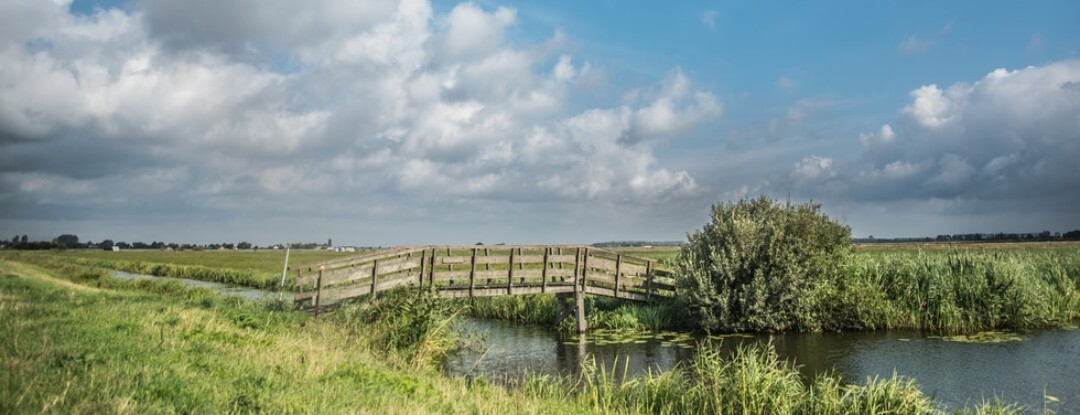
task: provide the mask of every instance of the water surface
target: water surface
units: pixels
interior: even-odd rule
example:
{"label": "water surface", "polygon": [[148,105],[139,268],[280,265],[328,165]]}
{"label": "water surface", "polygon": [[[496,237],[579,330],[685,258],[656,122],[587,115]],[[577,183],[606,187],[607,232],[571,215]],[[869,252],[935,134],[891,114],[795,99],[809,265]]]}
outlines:
{"label": "water surface", "polygon": [[[1050,330],[1022,333],[1024,341],[980,344],[952,342],[911,331],[796,334],[724,338],[718,346],[729,350],[744,342],[772,342],[781,358],[795,361],[807,379],[825,371],[834,371],[850,383],[863,383],[869,377],[890,378],[893,373],[914,378],[923,392],[953,409],[999,397],[1025,405],[1037,413],[1043,409],[1044,393],[1061,400],[1051,406],[1059,414],[1080,414],[1080,330]],[[573,376],[579,374],[580,362],[590,357],[618,377],[639,375],[649,370],[665,370],[692,356],[695,339],[679,340],[676,334],[635,339],[631,342],[600,344],[562,339],[548,327],[487,320],[469,319],[460,324],[460,330],[482,333],[483,347],[451,356],[444,367],[448,374],[463,376],[484,376],[496,381],[513,380],[526,373]]]}

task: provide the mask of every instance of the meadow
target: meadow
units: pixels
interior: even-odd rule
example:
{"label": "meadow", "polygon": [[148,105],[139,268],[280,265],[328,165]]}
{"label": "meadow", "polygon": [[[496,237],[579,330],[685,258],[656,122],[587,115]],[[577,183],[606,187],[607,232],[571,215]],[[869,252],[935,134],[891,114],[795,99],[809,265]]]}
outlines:
{"label": "meadow", "polygon": [[[769,347],[743,348],[730,358],[702,349],[695,359],[672,370],[633,379],[619,379],[593,366],[579,379],[532,376],[506,388],[478,379],[449,378],[439,374],[436,361],[462,341],[445,324],[459,311],[419,291],[393,291],[379,301],[350,304],[321,319],[271,303],[261,304],[221,297],[204,289],[187,289],[175,282],[115,280],[101,269],[67,261],[43,261],[43,266],[26,263],[5,253],[0,261],[0,331],[0,364],[3,369],[0,392],[0,413],[623,413],[865,413],[918,414],[942,412],[932,399],[922,394],[909,378],[871,379],[859,385],[846,385],[836,376],[824,375],[805,383],[790,363],[780,361]],[[964,413],[1020,413],[1020,408],[993,400],[959,412]]]}
{"label": "meadow", "polygon": [[[281,273],[285,258],[285,250],[199,250],[177,251],[153,250],[127,250],[118,252],[97,250],[68,250],[9,252],[3,255],[13,259],[43,263],[61,261],[92,267],[103,268],[138,274],[194,279],[268,289],[276,288],[280,283]],[[306,264],[354,255],[357,253],[336,252],[327,250],[290,250],[290,265]],[[292,282],[296,276],[289,274],[286,280],[287,284]]]}
{"label": "meadow", "polygon": [[[913,329],[962,334],[1001,329],[1032,329],[1073,326],[1080,317],[1080,242],[1049,243],[879,244],[858,245],[843,263],[839,272],[812,290],[810,298],[816,305],[803,330],[822,331]],[[284,251],[114,251],[0,252],[0,257],[43,265],[66,263],[149,275],[179,277],[271,289],[278,286]],[[587,298],[589,327],[628,330],[694,329],[693,321],[688,321],[677,303],[641,305],[591,297]],[[457,301],[467,315],[546,325],[555,318],[554,296],[517,296]],[[670,268],[680,249],[671,247],[641,248],[616,248],[621,253],[651,258]],[[302,265],[356,254],[317,250],[294,250],[290,255],[290,265]],[[572,321],[565,320],[563,329],[570,330]],[[291,285],[294,276],[289,274],[285,282]]]}

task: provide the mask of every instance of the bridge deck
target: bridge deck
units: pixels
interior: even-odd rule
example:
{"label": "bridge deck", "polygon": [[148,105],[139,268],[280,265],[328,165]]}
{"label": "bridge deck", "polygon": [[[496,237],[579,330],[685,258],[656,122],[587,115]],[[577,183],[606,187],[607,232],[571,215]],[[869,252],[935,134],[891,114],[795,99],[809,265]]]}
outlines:
{"label": "bridge deck", "polygon": [[361,297],[403,285],[433,287],[439,295],[450,298],[540,294],[545,293],[579,293],[646,302],[673,295],[675,287],[670,272],[660,268],[651,260],[596,248],[576,246],[426,246],[422,247],[406,247],[366,253],[352,257],[292,268],[297,273],[295,302],[301,306],[316,307],[351,298]]}

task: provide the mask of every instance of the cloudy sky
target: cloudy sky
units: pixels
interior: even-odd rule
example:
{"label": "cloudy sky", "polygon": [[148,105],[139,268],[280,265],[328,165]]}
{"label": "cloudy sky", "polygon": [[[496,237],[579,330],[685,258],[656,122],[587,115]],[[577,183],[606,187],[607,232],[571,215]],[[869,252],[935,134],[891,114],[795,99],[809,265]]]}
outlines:
{"label": "cloudy sky", "polygon": [[584,243],[608,240],[679,240],[705,223],[710,204],[761,194],[821,203],[828,214],[852,226],[855,236],[914,236],[974,232],[1067,231],[1080,226],[1080,1],[986,2],[746,2],[484,1],[44,0],[4,0],[0,5],[0,239],[24,233],[37,240],[72,232],[84,240],[223,242],[334,241],[339,244],[378,245],[442,243]]}

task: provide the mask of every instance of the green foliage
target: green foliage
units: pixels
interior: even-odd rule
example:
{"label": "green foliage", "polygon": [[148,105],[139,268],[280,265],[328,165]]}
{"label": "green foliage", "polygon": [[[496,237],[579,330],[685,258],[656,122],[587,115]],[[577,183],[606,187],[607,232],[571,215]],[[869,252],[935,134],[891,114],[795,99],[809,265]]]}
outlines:
{"label": "green foliage", "polygon": [[711,222],[701,230],[688,235],[689,240],[675,263],[679,289],[678,293],[692,321],[697,321],[704,330],[747,331],[817,330],[821,327],[815,313],[818,307],[814,293],[817,287],[833,277],[851,250],[850,228],[831,220],[820,211],[819,205],[779,203],[765,197],[713,206]]}
{"label": "green foliage", "polygon": [[334,314],[334,318],[351,327],[355,333],[370,338],[376,346],[388,351],[401,353],[417,366],[432,365],[441,361],[450,352],[456,348],[458,339],[450,324],[457,314],[456,308],[450,303],[441,299],[433,291],[403,286],[381,294],[378,298],[368,300]]}
{"label": "green foliage", "polygon": [[821,327],[831,330],[908,328],[950,333],[970,333],[999,329],[1029,329],[1066,326],[1080,316],[1080,251],[1033,250],[990,251],[961,250],[952,252],[906,251],[871,252],[855,255],[831,283],[819,288]]}
{"label": "green foliage", "polygon": [[542,325],[550,325],[554,320],[556,312],[555,295],[544,295],[509,296],[495,297],[483,297],[467,299],[453,300],[468,315],[479,318],[486,318]]}
{"label": "green foliage", "polygon": [[[587,360],[583,366],[583,376],[577,384],[571,385],[544,377],[535,377],[522,383],[521,390],[553,397],[568,395],[575,401],[592,410],[619,413],[686,414],[910,414],[914,415],[943,413],[932,400],[919,390],[914,380],[893,375],[890,379],[871,378],[862,384],[844,384],[837,374],[820,375],[812,382],[805,382],[792,363],[781,361],[771,345],[755,343],[748,346],[740,346],[730,357],[708,344],[700,345],[694,358],[681,363],[671,370],[630,379],[620,378]],[[1020,414],[1023,409],[997,400],[971,408],[960,409],[960,413],[993,414]]]}

